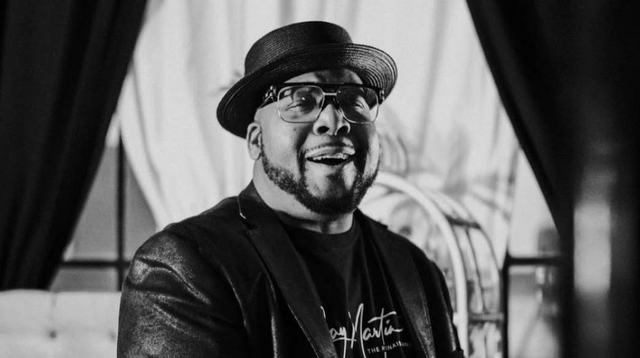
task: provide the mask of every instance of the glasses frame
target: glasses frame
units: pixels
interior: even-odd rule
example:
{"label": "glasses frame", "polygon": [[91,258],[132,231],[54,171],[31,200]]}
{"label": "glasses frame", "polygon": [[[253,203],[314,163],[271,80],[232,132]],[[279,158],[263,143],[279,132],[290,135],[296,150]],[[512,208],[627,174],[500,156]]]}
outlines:
{"label": "glasses frame", "polygon": [[[323,93],[323,96],[319,111],[313,120],[305,121],[291,121],[284,119],[277,105],[276,108],[280,119],[288,123],[312,123],[317,121],[325,106],[327,96],[336,98],[337,94],[340,88],[345,86],[365,88],[374,91],[378,99],[376,114],[374,118],[370,121],[365,122],[359,121],[354,121],[346,117],[344,112],[335,98],[334,101],[342,116],[347,122],[354,124],[371,124],[375,122],[379,114],[379,107],[384,100],[385,99],[384,90],[378,87],[363,84],[353,83],[329,83],[307,82],[287,82],[277,85],[271,85],[264,95],[261,104],[258,108],[264,107],[272,103],[277,103],[280,91],[285,88],[293,86],[314,86],[320,88]],[[333,92],[328,92],[327,89],[333,89]]]}

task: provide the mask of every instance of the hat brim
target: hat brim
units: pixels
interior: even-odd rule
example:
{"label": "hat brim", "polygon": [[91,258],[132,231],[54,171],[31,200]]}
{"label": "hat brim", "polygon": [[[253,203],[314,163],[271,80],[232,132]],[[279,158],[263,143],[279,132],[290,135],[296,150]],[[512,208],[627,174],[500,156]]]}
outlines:
{"label": "hat brim", "polygon": [[230,88],[221,100],[217,108],[217,117],[223,128],[242,138],[246,137],[247,126],[253,121],[256,109],[260,104],[262,97],[271,85],[279,84],[293,77],[308,72],[336,68],[345,68],[354,71],[365,84],[378,87],[384,90],[386,97],[394,87],[397,76],[397,69],[394,61],[388,54],[374,47],[360,44],[328,44],[319,46],[301,48],[297,50],[289,51],[285,57],[279,58],[254,72],[247,75]]}

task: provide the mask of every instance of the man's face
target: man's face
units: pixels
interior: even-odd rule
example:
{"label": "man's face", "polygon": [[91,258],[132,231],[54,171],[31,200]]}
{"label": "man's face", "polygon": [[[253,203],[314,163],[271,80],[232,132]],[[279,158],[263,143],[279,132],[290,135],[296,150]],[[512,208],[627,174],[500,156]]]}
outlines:
{"label": "man's face", "polygon": [[[326,105],[315,122],[309,123],[288,123],[279,118],[275,102],[257,110],[255,118],[261,129],[261,140],[260,145],[262,170],[269,180],[282,190],[294,196],[296,200],[312,211],[324,215],[339,215],[354,211],[373,182],[377,173],[380,157],[380,148],[378,136],[374,124],[356,124],[348,122],[330,98],[325,98]],[[292,78],[285,82],[352,83],[362,83],[359,77],[350,70],[342,71],[322,71],[306,73]]]}

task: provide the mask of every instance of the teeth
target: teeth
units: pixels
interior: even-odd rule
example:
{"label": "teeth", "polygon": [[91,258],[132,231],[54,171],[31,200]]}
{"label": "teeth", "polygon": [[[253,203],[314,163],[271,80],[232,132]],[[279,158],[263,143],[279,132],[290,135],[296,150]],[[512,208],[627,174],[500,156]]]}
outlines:
{"label": "teeth", "polygon": [[328,155],[324,155],[316,157],[310,158],[315,161],[319,161],[329,159],[338,159],[345,160],[349,158],[350,157],[346,154],[342,153],[337,153],[339,154]]}
{"label": "teeth", "polygon": [[335,154],[327,155],[322,155],[308,158],[311,162],[330,165],[337,165],[348,161],[351,157],[350,155],[342,153]]}

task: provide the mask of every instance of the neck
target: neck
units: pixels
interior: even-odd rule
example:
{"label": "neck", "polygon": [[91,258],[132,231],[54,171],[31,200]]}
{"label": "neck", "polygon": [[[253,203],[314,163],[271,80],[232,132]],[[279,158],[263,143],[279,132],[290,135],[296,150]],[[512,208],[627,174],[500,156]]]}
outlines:
{"label": "neck", "polygon": [[336,234],[346,232],[351,228],[353,220],[353,212],[337,215],[325,215],[314,212],[310,210],[299,202],[295,197],[279,188],[264,175],[257,175],[254,171],[254,177],[253,179],[256,189],[263,200],[277,215],[282,221],[288,225],[327,234]]}
{"label": "neck", "polygon": [[276,213],[281,220],[288,225],[326,234],[337,234],[346,232],[352,227],[353,215],[352,213],[343,215],[339,218],[327,218],[315,219],[317,218],[310,219],[297,216],[293,216],[286,212],[276,210]]}

